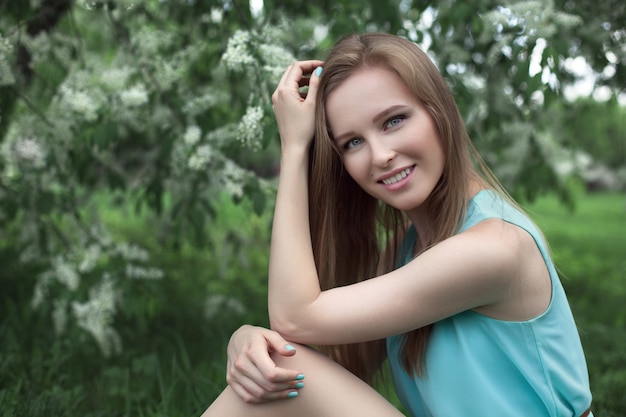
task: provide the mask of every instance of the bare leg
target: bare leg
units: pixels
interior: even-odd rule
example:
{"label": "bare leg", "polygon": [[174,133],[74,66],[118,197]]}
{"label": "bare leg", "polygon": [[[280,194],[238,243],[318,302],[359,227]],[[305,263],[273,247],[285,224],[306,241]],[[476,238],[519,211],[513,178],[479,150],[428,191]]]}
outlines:
{"label": "bare leg", "polygon": [[203,413],[202,417],[265,417],[297,416],[302,417],[349,417],[354,416],[364,417],[368,416],[377,417],[399,417],[404,416],[396,408],[371,387],[337,364],[323,355],[309,348],[298,346],[297,353],[294,357],[272,356],[277,365],[283,367],[292,367],[303,371],[306,376],[305,387],[300,390],[300,395],[296,398],[280,400],[263,404],[247,404],[240,399],[231,388],[226,388],[207,410]]}

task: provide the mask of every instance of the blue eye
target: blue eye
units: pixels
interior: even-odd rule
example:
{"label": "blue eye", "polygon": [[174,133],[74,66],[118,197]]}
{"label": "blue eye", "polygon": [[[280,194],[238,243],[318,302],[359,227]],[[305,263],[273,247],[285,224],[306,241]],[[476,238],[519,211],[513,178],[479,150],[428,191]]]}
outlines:
{"label": "blue eye", "polygon": [[385,122],[384,127],[386,129],[395,127],[401,123],[406,117],[402,115],[398,115],[400,116],[395,116]]}
{"label": "blue eye", "polygon": [[363,143],[363,139],[359,138],[354,138],[346,142],[345,147],[347,149],[353,148]]}

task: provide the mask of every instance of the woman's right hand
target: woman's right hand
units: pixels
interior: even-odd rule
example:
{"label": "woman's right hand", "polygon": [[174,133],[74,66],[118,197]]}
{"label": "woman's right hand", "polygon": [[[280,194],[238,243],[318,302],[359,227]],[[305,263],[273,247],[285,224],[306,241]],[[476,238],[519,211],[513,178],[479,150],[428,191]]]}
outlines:
{"label": "woman's right hand", "polygon": [[278,399],[296,396],[299,388],[303,386],[302,380],[305,376],[294,370],[277,367],[269,354],[275,353],[285,356],[292,356],[296,354],[295,349],[283,338],[276,332],[260,327],[245,325],[234,332],[229,341],[228,348],[227,383],[244,402],[251,403],[262,403]]}
{"label": "woman's right hand", "polygon": [[[315,60],[295,62],[287,68],[272,96],[272,104],[281,138],[281,149],[285,149],[286,145],[293,145],[307,149],[314,137],[314,123],[316,94],[322,69],[323,61]],[[308,86],[308,92],[302,93],[300,88]]]}

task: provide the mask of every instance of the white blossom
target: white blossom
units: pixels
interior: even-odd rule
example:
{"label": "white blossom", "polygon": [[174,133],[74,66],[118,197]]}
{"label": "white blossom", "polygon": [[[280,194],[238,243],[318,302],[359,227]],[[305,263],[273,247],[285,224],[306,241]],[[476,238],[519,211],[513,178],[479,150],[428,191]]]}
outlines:
{"label": "white blossom", "polygon": [[263,133],[263,128],[262,121],[264,114],[263,109],[259,106],[249,106],[247,109],[238,126],[237,133],[237,139],[243,144],[255,150],[261,148],[261,141]]}
{"label": "white blossom", "polygon": [[67,311],[68,303],[66,299],[59,299],[54,301],[54,308],[52,314],[53,323],[56,335],[61,335],[65,330],[67,326],[68,317],[67,316]]}
{"label": "white blossom", "polygon": [[208,144],[204,144],[197,147],[194,152],[189,158],[188,163],[188,167],[193,170],[197,171],[205,169],[211,162],[214,158],[214,151],[212,147]]}
{"label": "white blossom", "polygon": [[91,122],[96,120],[98,116],[98,111],[100,107],[100,100],[94,95],[82,90],[76,90],[67,85],[60,86],[61,103],[76,113],[80,115],[87,121]]}
{"label": "white blossom", "polygon": [[13,85],[16,81],[15,77],[11,68],[10,61],[9,57],[13,54],[13,46],[8,39],[4,38],[0,32],[0,86]]}
{"label": "white blossom", "polygon": [[156,30],[149,27],[144,27],[134,34],[133,41],[134,46],[138,47],[140,51],[143,55],[157,57],[159,50],[169,47],[174,42],[174,34],[166,31]]}
{"label": "white blossom", "polygon": [[126,90],[122,91],[119,95],[122,102],[125,106],[132,107],[138,107],[148,102],[148,93],[144,85],[139,83]]}
{"label": "white blossom", "polygon": [[228,69],[238,72],[245,70],[250,65],[254,64],[255,60],[250,51],[249,44],[251,40],[250,32],[243,30],[237,30],[229,40],[227,46],[226,50],[222,56],[222,60]]}
{"label": "white blossom", "polygon": [[108,89],[112,91],[118,91],[125,87],[128,82],[129,78],[133,75],[134,71],[133,69],[126,66],[121,67],[116,67],[105,70],[100,74],[100,80],[103,86]]}
{"label": "white blossom", "polygon": [[155,67],[155,77],[158,81],[161,88],[166,90],[171,88],[184,74],[184,68],[181,64],[180,58],[171,56],[169,60],[163,60],[163,59],[156,61]]}
{"label": "white blossom", "polygon": [[164,130],[168,130],[172,125],[172,119],[174,118],[172,108],[162,104],[163,103],[156,103],[152,106],[151,106],[147,122],[151,125],[157,128]]}
{"label": "white blossom", "polygon": [[279,80],[285,70],[285,68],[295,61],[296,59],[293,54],[283,47],[275,44],[263,44],[259,46],[259,52],[265,64],[262,69],[270,74],[272,80],[276,82]]}
{"label": "white blossom", "polygon": [[80,283],[80,276],[74,267],[61,256],[57,256],[53,261],[53,273],[55,277],[58,281],[66,286],[69,290],[75,291],[78,287]]}
{"label": "white blossom", "polygon": [[247,172],[242,168],[230,159],[226,159],[224,162],[224,166],[222,174],[219,178],[219,185],[229,194],[234,197],[240,198],[243,197],[243,187]]}
{"label": "white blossom", "polygon": [[193,126],[188,126],[184,134],[183,139],[186,144],[190,146],[192,146],[198,143],[201,137],[201,129],[196,125],[191,125]]}
{"label": "white blossom", "polygon": [[237,130],[238,126],[233,124],[221,127],[209,132],[205,137],[206,141],[218,147],[227,143],[236,138],[237,134]]}
{"label": "white blossom", "polygon": [[186,115],[193,117],[198,115],[206,111],[218,103],[228,101],[228,94],[220,94],[213,91],[208,91],[197,93],[192,97],[183,105],[182,110]]}
{"label": "white blossom", "polygon": [[98,242],[101,247],[107,247],[113,244],[113,238],[105,227],[100,223],[93,223],[89,229],[89,234]]}
{"label": "white blossom", "polygon": [[78,266],[78,271],[82,273],[86,273],[92,271],[95,267],[100,259],[102,255],[102,251],[100,245],[93,244],[88,246],[82,254],[82,258]]}
{"label": "white blossom", "polygon": [[96,286],[89,291],[89,300],[83,303],[72,301],[72,312],[77,321],[78,326],[89,332],[95,339],[104,356],[109,356],[113,353],[118,353],[122,350],[121,339],[117,333],[111,326],[116,308],[116,294],[113,282],[110,277],[105,276],[100,284]]}
{"label": "white blossom", "polygon": [[45,152],[37,139],[33,138],[19,138],[14,145],[15,156],[20,160],[29,164],[33,167],[39,169],[45,167]]}
{"label": "white blossom", "polygon": [[205,308],[204,315],[207,320],[213,320],[224,314],[225,311],[236,315],[241,315],[245,313],[246,309],[245,305],[238,300],[232,297],[221,294],[213,294],[208,296],[205,302]]}
{"label": "white blossom", "polygon": [[98,0],[81,0],[80,2],[83,6],[84,8],[88,10],[92,10],[96,8],[98,6],[99,2]]}
{"label": "white blossom", "polygon": [[31,301],[31,306],[35,309],[39,307],[47,298],[49,285],[51,279],[51,275],[49,271],[45,273],[41,274],[37,277],[37,281],[34,288],[33,297]]}
{"label": "white blossom", "polygon": [[122,259],[129,261],[149,261],[149,253],[144,249],[138,246],[130,244],[124,242],[116,245],[114,249],[111,252],[112,255],[118,255],[122,257]]}
{"label": "white blossom", "polygon": [[219,24],[222,22],[223,18],[223,9],[221,8],[212,8],[211,11],[210,15],[210,19],[212,23]]}
{"label": "white blossom", "polygon": [[135,279],[158,280],[164,277],[163,271],[157,268],[151,267],[145,267],[131,264],[127,264],[125,269],[125,273],[128,278]]}
{"label": "white blossom", "polygon": [[[53,43],[54,41],[47,32],[42,32],[37,35],[31,37],[27,36],[24,40],[25,45],[28,49],[31,56],[29,64],[31,68],[35,67],[47,61],[53,48]],[[57,48],[61,45],[57,45],[55,47]]]}
{"label": "white blossom", "polygon": [[145,1],[143,0],[117,0],[117,8],[120,9],[128,11],[138,6]]}

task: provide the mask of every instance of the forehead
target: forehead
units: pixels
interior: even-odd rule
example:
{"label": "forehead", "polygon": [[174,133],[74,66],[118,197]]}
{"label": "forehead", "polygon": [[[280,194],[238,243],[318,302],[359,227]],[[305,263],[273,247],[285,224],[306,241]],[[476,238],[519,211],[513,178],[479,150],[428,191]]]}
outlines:
{"label": "forehead", "polygon": [[333,132],[344,127],[351,129],[368,121],[371,122],[372,117],[391,106],[404,105],[415,105],[419,103],[402,79],[393,71],[385,68],[375,67],[361,69],[356,71],[334,89],[327,97],[325,107],[326,117]]}

